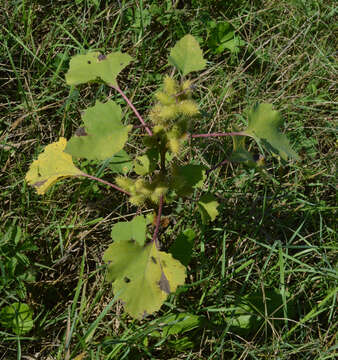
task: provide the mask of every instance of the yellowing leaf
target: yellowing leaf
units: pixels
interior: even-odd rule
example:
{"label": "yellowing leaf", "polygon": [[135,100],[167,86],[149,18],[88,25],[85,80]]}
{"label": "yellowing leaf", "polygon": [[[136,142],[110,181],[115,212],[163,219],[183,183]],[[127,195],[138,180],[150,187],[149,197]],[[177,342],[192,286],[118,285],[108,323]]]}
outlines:
{"label": "yellowing leaf", "polygon": [[68,85],[76,85],[100,79],[109,84],[116,86],[117,82],[116,78],[119,73],[129,64],[132,59],[128,54],[119,52],[111,53],[107,56],[103,55],[98,52],[91,52],[85,55],[77,55],[71,58],[69,70],[66,75],[66,81]]}
{"label": "yellowing leaf", "polygon": [[192,35],[189,34],[180,39],[172,49],[168,60],[170,64],[174,66],[181,71],[184,76],[193,71],[199,71],[204,69],[206,65],[206,61],[203,57],[203,54],[197,41]]}
{"label": "yellowing leaf", "polygon": [[299,159],[299,157],[295,151],[290,146],[288,138],[278,130],[282,122],[282,121],[278,111],[273,110],[272,104],[264,103],[255,107],[249,114],[249,124],[247,129],[243,133],[254,138],[258,142],[265,146],[269,150],[280,155],[285,160],[289,158]]}
{"label": "yellowing leaf", "polygon": [[97,101],[95,106],[88,108],[85,112],[82,118],[85,126],[78,131],[69,141],[65,151],[73,156],[90,160],[104,160],[119,152],[125,146],[131,126],[124,126],[121,121],[122,114],[120,106],[111,100],[104,103]]}
{"label": "yellowing leaf", "polygon": [[186,275],[185,267],[180,262],[176,260],[169,254],[159,251],[156,247],[154,242],[149,243],[145,246],[141,246],[133,241],[120,241],[111,244],[105,253],[103,259],[108,265],[108,274],[107,279],[113,282],[113,290],[124,303],[125,309],[132,317],[141,319],[147,315],[159,310],[165,300],[170,292],[175,292],[177,287],[184,283]]}
{"label": "yellowing leaf", "polygon": [[48,189],[51,186],[57,181],[62,178],[82,175],[82,173],[73,163],[71,155],[64,152],[67,142],[65,138],[61,137],[58,142],[47,145],[43,153],[39,155],[37,160],[33,161],[25,178],[29,185],[34,186],[36,189],[38,194],[44,194]]}

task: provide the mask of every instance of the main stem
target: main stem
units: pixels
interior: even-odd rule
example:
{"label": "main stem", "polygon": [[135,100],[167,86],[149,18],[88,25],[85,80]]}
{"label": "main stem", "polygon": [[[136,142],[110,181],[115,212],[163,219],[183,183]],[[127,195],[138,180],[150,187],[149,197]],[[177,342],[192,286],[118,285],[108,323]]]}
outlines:
{"label": "main stem", "polygon": [[155,242],[156,248],[159,249],[158,235],[160,224],[161,217],[162,213],[163,203],[163,195],[160,196],[158,212],[156,221],[156,225],[152,240],[152,242]]}
{"label": "main stem", "polygon": [[80,175],[102,183],[103,184],[107,185],[129,196],[130,196],[130,193],[115,185],[109,182],[96,177],[85,173],[83,173]]}
{"label": "main stem", "polygon": [[151,136],[153,135],[152,132],[146,124],[144,120],[132,103],[129,99],[119,87],[117,84],[116,86],[111,84],[109,85],[121,94],[120,95],[124,98],[128,105],[134,112],[137,117],[145,128],[148,134]]}
{"label": "main stem", "polygon": [[165,175],[166,173],[165,159],[166,157],[166,149],[164,148],[163,150],[163,147],[160,151],[160,171],[162,175]]}

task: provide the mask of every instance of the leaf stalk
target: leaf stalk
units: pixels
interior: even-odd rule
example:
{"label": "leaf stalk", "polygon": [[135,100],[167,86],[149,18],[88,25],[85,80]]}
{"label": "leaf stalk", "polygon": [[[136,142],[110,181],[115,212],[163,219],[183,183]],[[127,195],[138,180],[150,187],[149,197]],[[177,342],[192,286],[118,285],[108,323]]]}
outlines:
{"label": "leaf stalk", "polygon": [[152,132],[145,122],[144,120],[137,110],[129,99],[120,88],[118,85],[115,86],[111,84],[108,85],[118,91],[119,93],[124,99],[127,103],[130,108],[132,109],[136,116],[140,121],[141,123],[145,128],[148,134],[151,136],[153,135]]}
{"label": "leaf stalk", "polygon": [[103,184],[107,185],[129,196],[131,195],[130,193],[124,190],[116,185],[109,182],[96,177],[85,173],[83,173],[79,176],[83,176],[93,180],[95,180],[102,183]]}

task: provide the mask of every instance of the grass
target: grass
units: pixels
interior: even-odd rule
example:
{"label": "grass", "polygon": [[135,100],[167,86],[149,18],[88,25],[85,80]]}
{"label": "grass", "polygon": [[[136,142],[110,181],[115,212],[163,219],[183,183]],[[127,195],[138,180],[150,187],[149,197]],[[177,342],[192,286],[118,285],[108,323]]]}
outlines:
{"label": "grass", "polygon": [[[0,327],[0,359],[322,359],[334,359],[337,355],[337,243],[335,230],[336,202],[335,162],[337,98],[336,87],[337,66],[335,61],[337,8],[334,1],[236,1],[228,2],[193,0],[185,2],[157,1],[96,1],[81,1],[36,2],[8,0],[0,3],[0,138],[1,194],[0,308],[17,301],[26,302],[34,311],[34,327],[27,335],[17,336],[8,328]],[[245,113],[257,102],[271,102],[284,116],[288,137],[303,160],[283,165],[275,159],[266,157],[268,177],[236,165],[228,165],[212,172],[205,186],[217,195],[220,205],[218,218],[207,227],[201,224],[192,202],[179,202],[168,210],[170,222],[167,234],[160,237],[165,249],[182,229],[193,227],[196,233],[193,256],[188,269],[187,283],[171,296],[157,314],[142,321],[130,320],[104,280],[103,253],[110,242],[111,225],[138,210],[125,203],[125,198],[87,180],[63,181],[41,198],[25,184],[24,177],[29,165],[45,146],[61,136],[70,137],[80,123],[80,112],[96,99],[104,99],[109,92],[101,86],[84,86],[71,90],[63,80],[71,56],[89,49],[105,52],[120,49],[132,55],[135,61],[119,78],[119,84],[142,114],[146,114],[153,101],[152,94],[158,87],[162,75],[170,70],[166,64],[168,51],[179,38],[189,32],[200,39],[208,60],[208,70],[200,76],[196,94],[204,114],[195,132],[224,131],[234,125],[246,125]],[[212,54],[206,40],[208,30],[207,21],[230,21],[245,42],[238,54]],[[212,166],[223,159],[231,145],[229,140],[206,140],[195,139],[186,160]],[[183,312],[198,316],[198,324],[191,330],[175,335],[152,336],[171,315]],[[246,329],[238,325],[238,310],[244,300],[254,304],[262,321],[251,321]],[[129,144],[130,151],[139,151],[143,146],[136,135]],[[132,113],[126,110],[125,122],[137,123]],[[115,93],[111,97],[125,108],[123,100]]]}

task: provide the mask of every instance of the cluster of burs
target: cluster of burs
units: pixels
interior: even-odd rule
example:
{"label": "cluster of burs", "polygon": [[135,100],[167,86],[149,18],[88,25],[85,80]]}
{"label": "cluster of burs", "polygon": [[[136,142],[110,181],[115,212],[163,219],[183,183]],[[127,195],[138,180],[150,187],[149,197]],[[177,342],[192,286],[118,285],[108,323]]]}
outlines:
{"label": "cluster of burs", "polygon": [[[154,203],[158,203],[161,196],[167,194],[170,189],[174,190],[179,180],[178,168],[174,165],[169,169],[164,169],[164,165],[165,159],[169,156],[177,156],[180,152],[183,143],[187,138],[192,119],[199,114],[198,106],[192,98],[192,82],[187,80],[180,84],[173,78],[167,76],[164,78],[163,89],[155,93],[156,103],[149,113],[149,118],[153,124],[152,129],[153,136],[145,136],[144,143],[148,149],[147,153],[158,154],[157,159],[161,162],[160,171],[155,171],[150,181],[142,177],[135,179],[120,176],[116,179],[116,183],[122,188],[131,194],[129,201],[133,204],[138,206],[143,205],[147,199]],[[152,161],[156,161],[153,156]]]}

